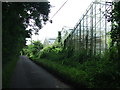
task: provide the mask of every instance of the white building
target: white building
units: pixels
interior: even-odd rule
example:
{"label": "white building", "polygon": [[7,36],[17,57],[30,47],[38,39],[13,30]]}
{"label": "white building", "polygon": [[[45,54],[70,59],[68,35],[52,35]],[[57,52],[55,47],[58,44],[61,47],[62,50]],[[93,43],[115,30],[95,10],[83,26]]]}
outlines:
{"label": "white building", "polygon": [[45,38],[43,45],[46,46],[54,45],[52,44],[55,42],[56,38]]}

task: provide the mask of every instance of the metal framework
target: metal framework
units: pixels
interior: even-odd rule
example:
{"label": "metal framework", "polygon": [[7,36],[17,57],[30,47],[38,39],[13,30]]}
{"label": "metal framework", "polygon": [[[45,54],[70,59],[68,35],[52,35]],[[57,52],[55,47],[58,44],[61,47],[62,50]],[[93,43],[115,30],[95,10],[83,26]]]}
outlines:
{"label": "metal framework", "polygon": [[64,45],[65,47],[69,47],[74,49],[74,51],[78,51],[84,48],[85,49],[92,54],[95,54],[103,52],[106,48],[107,50],[109,43],[108,45],[109,38],[110,40],[110,35],[108,33],[110,32],[111,28],[111,24],[112,23],[108,22],[108,18],[107,13],[110,12],[111,12],[112,8],[112,4],[109,2],[98,0],[100,1],[96,0],[93,2],[92,2],[88,8],[79,21],[74,28],[64,40],[63,39]]}

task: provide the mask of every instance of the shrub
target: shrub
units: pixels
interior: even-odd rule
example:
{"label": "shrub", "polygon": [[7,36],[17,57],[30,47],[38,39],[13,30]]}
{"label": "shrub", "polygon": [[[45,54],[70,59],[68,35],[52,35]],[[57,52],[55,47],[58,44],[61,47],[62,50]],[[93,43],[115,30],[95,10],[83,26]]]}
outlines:
{"label": "shrub", "polygon": [[39,41],[33,41],[33,43],[29,45],[24,48],[23,48],[22,52],[24,56],[25,55],[31,58],[37,58],[39,54],[38,54],[41,50],[43,47],[42,43]]}
{"label": "shrub", "polygon": [[[92,87],[98,87],[96,88],[103,87],[116,87],[120,88],[120,66],[120,62],[116,56],[117,52],[116,47],[112,47],[110,51],[109,49],[104,52],[100,53],[102,54],[92,55],[85,50],[86,49],[81,49],[80,51],[76,52],[72,49],[60,47],[56,45],[54,45],[52,46],[46,47],[41,50],[42,51],[37,51],[37,54],[33,53],[32,55],[34,55],[31,57],[37,58],[36,60],[40,59],[38,58],[43,58],[47,59],[45,65],[49,65],[49,67],[53,67],[56,71],[57,72],[66,77],[66,78],[69,77],[75,82],[75,81],[80,83],[86,86],[91,88]],[[56,65],[53,65],[52,62],[55,62]],[[62,67],[63,66],[67,67],[66,68],[66,69]],[[58,64],[60,65],[57,65]],[[64,69],[66,70],[63,70]]]}
{"label": "shrub", "polygon": [[60,55],[59,55],[62,50],[63,49],[56,46],[52,45],[54,46],[51,46],[43,48],[43,51],[42,49],[39,55],[40,58],[45,58],[54,60],[58,60],[60,57]]}

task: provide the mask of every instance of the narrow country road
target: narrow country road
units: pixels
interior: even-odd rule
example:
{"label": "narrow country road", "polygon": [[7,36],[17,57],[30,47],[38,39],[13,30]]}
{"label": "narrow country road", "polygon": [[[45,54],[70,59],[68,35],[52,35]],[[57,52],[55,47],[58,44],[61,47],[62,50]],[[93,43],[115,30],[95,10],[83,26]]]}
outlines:
{"label": "narrow country road", "polygon": [[62,82],[48,72],[41,67],[37,65],[30,60],[25,56],[20,56],[20,60],[18,60],[13,76],[11,82],[11,88],[69,88],[71,87],[67,85]]}

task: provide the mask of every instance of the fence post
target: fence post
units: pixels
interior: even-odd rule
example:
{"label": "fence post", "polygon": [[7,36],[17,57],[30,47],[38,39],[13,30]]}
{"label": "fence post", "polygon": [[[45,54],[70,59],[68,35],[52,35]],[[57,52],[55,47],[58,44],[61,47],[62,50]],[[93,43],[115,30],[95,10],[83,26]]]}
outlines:
{"label": "fence post", "polygon": [[99,9],[100,13],[100,28],[99,26],[100,32],[100,55],[101,53],[101,3],[100,5],[100,11]]}
{"label": "fence post", "polygon": [[81,21],[80,19],[79,28],[79,49],[80,51],[81,39]]}
{"label": "fence post", "polygon": [[[107,47],[107,18],[105,16],[105,50]],[[105,6],[105,15],[107,15],[106,10],[106,3]]]}
{"label": "fence post", "polygon": [[94,12],[95,18],[95,27],[94,25],[95,28],[94,33],[95,31],[94,38],[94,55],[96,55],[96,3],[94,3],[95,6],[94,9],[95,14]]}
{"label": "fence post", "polygon": [[83,28],[83,38],[82,43],[83,41],[83,47],[82,45],[83,49],[85,47],[85,43],[84,39],[85,41],[84,36],[84,14],[83,16],[83,26],[82,24]]}
{"label": "fence post", "polygon": [[89,33],[88,28],[88,16],[86,12],[86,26],[85,24],[86,30],[86,49],[88,55],[88,37]]}
{"label": "fence post", "polygon": [[91,24],[91,29],[90,27],[91,31],[90,34],[91,32],[91,39],[90,50],[90,54],[93,55],[93,4],[91,7],[90,18],[91,16],[91,22],[90,20]]}

